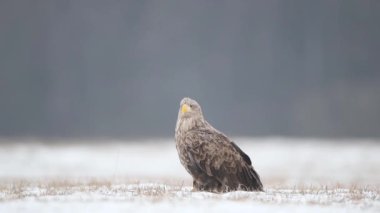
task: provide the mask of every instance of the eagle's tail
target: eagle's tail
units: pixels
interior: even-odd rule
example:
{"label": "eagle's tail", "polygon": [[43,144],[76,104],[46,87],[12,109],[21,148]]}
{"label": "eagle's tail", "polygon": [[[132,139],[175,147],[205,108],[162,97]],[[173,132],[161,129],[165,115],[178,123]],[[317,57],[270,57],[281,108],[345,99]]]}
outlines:
{"label": "eagle's tail", "polygon": [[263,186],[259,176],[252,166],[248,166],[243,168],[243,171],[241,175],[242,177],[240,178],[242,182],[243,187],[245,187],[247,191],[263,191]]}

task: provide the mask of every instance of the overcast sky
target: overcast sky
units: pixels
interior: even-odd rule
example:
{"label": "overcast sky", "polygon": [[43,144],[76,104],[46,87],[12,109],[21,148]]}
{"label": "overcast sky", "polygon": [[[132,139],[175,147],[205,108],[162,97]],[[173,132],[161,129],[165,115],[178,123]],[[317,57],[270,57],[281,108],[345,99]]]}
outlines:
{"label": "overcast sky", "polygon": [[356,137],[380,137],[380,1],[331,0],[261,1],[119,1],[77,0],[25,1],[1,0],[0,5],[0,137],[16,136],[97,137],[154,137],[173,136],[180,99],[186,96],[194,98],[201,104],[206,118],[217,128],[229,135],[246,136]]}

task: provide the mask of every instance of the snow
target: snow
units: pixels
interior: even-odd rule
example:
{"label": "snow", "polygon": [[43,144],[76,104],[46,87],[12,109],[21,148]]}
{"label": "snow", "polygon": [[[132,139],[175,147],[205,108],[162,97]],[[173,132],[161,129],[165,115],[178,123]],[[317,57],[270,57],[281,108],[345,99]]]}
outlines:
{"label": "snow", "polygon": [[142,212],[229,212],[233,211],[290,212],[380,212],[380,141],[359,139],[345,141],[310,139],[272,138],[236,138],[236,142],[252,159],[254,166],[261,176],[265,187],[265,192],[234,192],[219,194],[191,191],[191,179],[179,162],[173,139],[157,139],[129,142],[104,140],[91,143],[87,141],[60,141],[54,144],[40,141],[8,141],[0,144],[0,212]]}
{"label": "snow", "polygon": [[375,212],[380,210],[380,198],[378,192],[372,191],[367,191],[368,193],[357,192],[362,196],[355,204],[355,199],[352,198],[353,193],[346,189],[341,189],[301,192],[287,189],[283,190],[274,189],[270,189],[265,192],[233,192],[222,194],[216,194],[205,192],[191,192],[190,186],[180,189],[166,185],[155,183],[147,184],[129,184],[113,185],[108,187],[102,186],[98,188],[84,188],[59,189],[52,195],[45,192],[50,190],[42,187],[40,192],[34,188],[29,189],[22,199],[10,199],[0,203],[0,212],[16,212],[28,210],[34,212],[102,212],[106,211],[111,212],[132,211],[137,212],[172,212],[176,211],[187,212],[192,212],[196,211],[205,212],[217,212],[241,211],[245,210],[252,211],[281,212],[285,211],[300,212],[349,212],[360,211]]}

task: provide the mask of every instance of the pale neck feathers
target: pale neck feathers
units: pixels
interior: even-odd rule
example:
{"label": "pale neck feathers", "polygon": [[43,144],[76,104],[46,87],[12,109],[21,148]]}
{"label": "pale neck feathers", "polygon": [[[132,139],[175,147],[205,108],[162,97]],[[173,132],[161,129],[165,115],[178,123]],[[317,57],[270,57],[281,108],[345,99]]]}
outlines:
{"label": "pale neck feathers", "polygon": [[205,126],[205,122],[203,118],[202,117],[198,118],[194,118],[190,117],[191,118],[182,118],[178,119],[178,121],[176,127],[176,133],[183,132],[185,132],[191,129],[197,128],[200,127]]}
{"label": "pale neck feathers", "polygon": [[176,128],[176,132],[175,130],[176,136],[181,134],[179,133],[184,133],[190,130],[200,128],[206,128],[210,130],[212,130],[218,133],[222,134],[222,133],[209,124],[203,117],[199,117],[195,118],[189,117],[191,118],[179,118],[177,121]]}

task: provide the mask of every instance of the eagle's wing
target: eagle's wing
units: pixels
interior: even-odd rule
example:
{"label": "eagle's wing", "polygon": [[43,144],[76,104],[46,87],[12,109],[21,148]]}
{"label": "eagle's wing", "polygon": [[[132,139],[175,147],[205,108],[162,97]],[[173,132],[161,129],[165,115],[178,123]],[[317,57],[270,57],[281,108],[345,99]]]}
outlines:
{"label": "eagle's wing", "polygon": [[262,190],[263,187],[261,182],[259,176],[253,168],[249,156],[244,153],[236,144],[231,141],[224,135],[212,129],[197,129],[188,131],[185,136],[185,150],[190,159],[193,166],[199,172],[207,173],[207,175],[216,179],[223,185],[232,189],[255,190]]}

